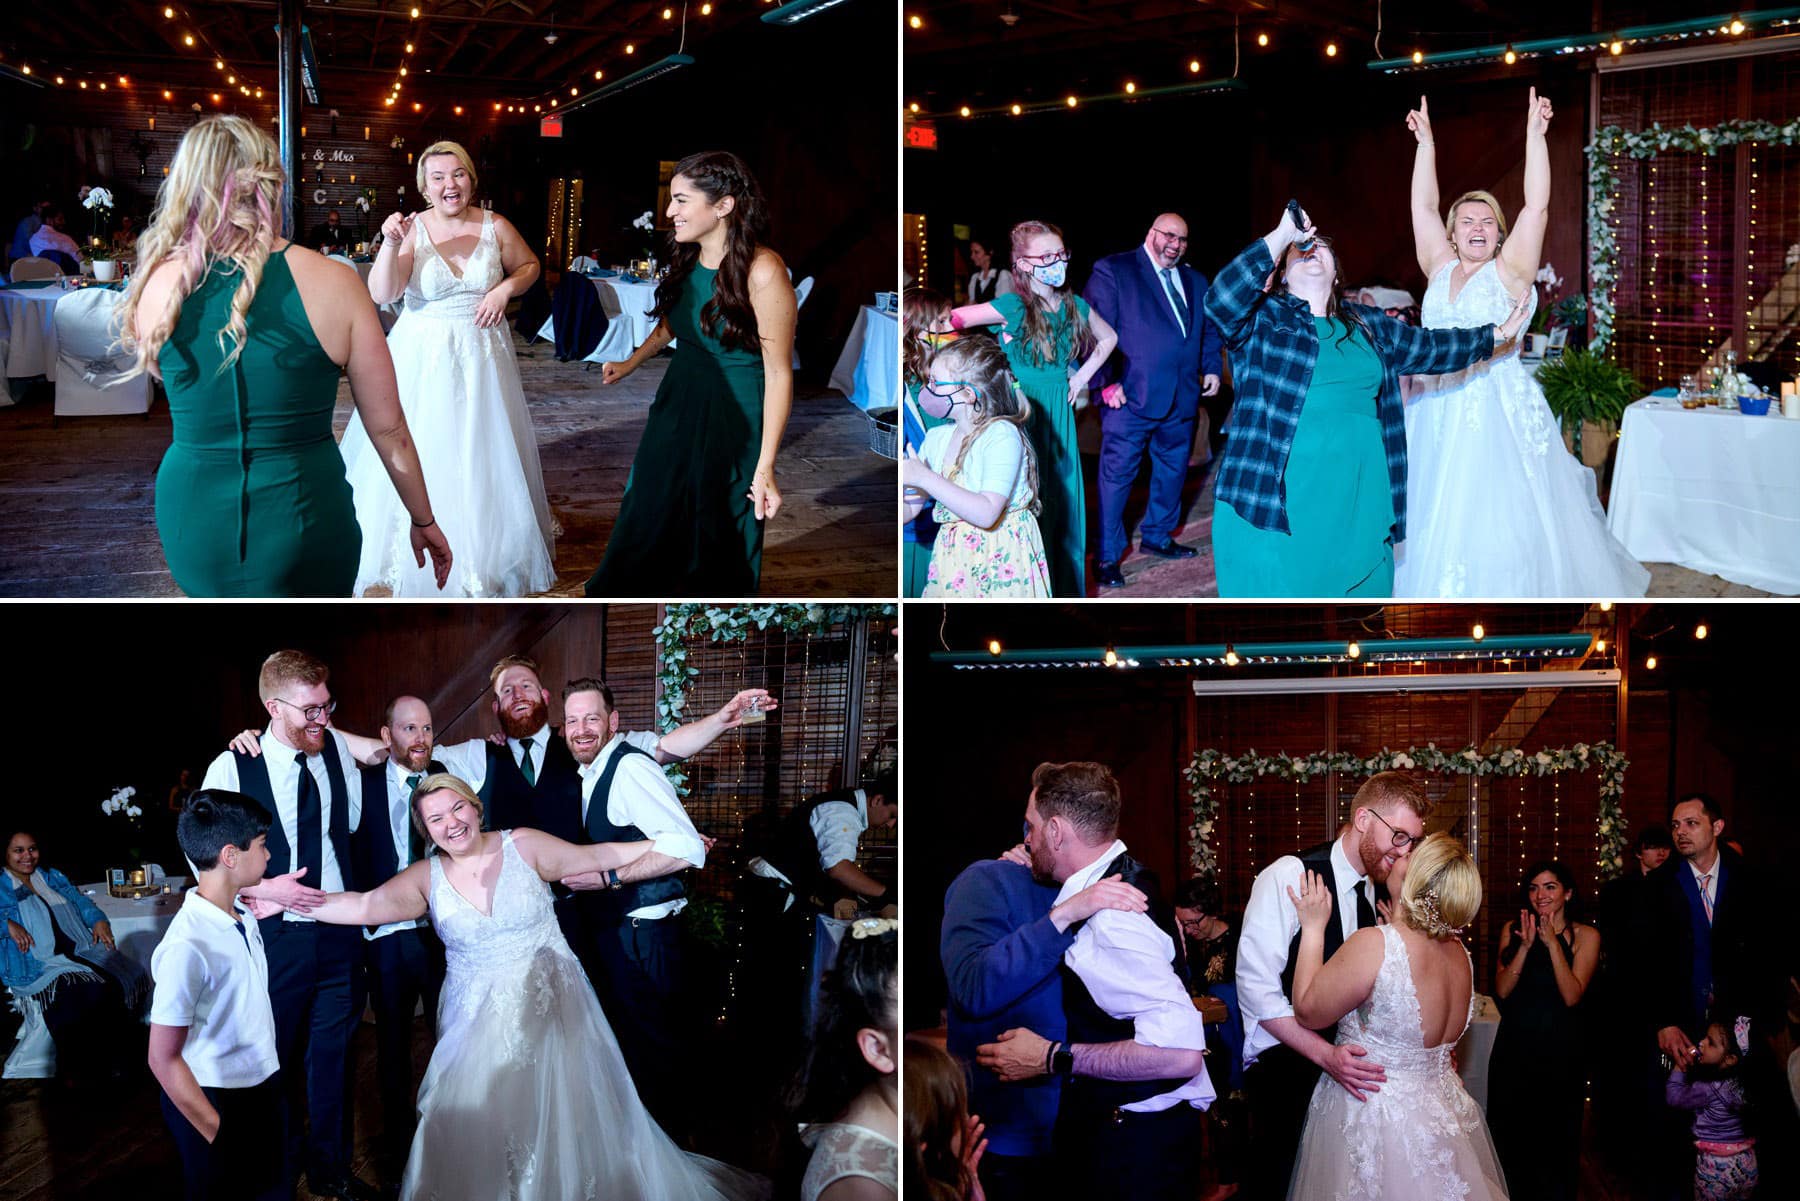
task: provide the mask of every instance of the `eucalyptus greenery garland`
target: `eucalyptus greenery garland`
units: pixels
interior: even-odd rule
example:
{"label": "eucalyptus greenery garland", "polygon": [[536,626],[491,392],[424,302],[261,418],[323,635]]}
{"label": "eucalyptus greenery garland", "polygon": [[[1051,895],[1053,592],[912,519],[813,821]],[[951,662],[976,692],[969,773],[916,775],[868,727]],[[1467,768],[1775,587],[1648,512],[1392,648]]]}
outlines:
{"label": "eucalyptus greenery garland", "polygon": [[1596,862],[1602,879],[1611,879],[1623,871],[1627,846],[1626,820],[1620,803],[1628,760],[1613,744],[1604,741],[1530,753],[1511,747],[1487,754],[1472,746],[1455,751],[1440,750],[1434,743],[1401,751],[1383,750],[1366,758],[1345,752],[1263,756],[1252,750],[1236,757],[1212,747],[1198,751],[1184,771],[1190,792],[1192,820],[1187,831],[1191,844],[1190,865],[1197,877],[1216,879],[1217,861],[1212,839],[1216,826],[1219,802],[1213,791],[1220,782],[1239,784],[1270,778],[1303,783],[1333,773],[1360,778],[1390,770],[1418,770],[1439,774],[1507,777],[1548,776],[1567,771],[1600,771],[1598,818],[1599,851]]}
{"label": "eucalyptus greenery garland", "polygon": [[1781,124],[1765,120],[1728,120],[1704,129],[1689,125],[1667,129],[1658,123],[1643,131],[1627,131],[1614,124],[1598,129],[1588,147],[1589,290],[1596,329],[1590,346],[1597,351],[1605,350],[1613,337],[1615,311],[1612,290],[1617,278],[1617,231],[1612,219],[1613,194],[1618,182],[1612,163],[1617,154],[1644,161],[1667,151],[1716,155],[1720,149],[1745,144],[1792,146],[1800,144],[1800,117]]}
{"label": "eucalyptus greenery garland", "polygon": [[[893,618],[897,613],[897,605],[859,605],[771,604],[720,606],[697,603],[667,604],[663,619],[652,631],[656,646],[657,725],[665,733],[682,725],[691,683],[700,673],[688,664],[688,642],[695,641],[718,643],[745,642],[751,634],[773,629],[792,634],[822,634],[860,618]],[[688,794],[687,777],[680,763],[664,768],[680,796]]]}

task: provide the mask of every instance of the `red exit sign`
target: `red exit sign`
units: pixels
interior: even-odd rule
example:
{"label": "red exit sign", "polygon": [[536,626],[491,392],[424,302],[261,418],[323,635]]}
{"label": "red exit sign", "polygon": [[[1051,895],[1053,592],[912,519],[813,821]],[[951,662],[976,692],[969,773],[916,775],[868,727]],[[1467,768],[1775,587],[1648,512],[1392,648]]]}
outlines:
{"label": "red exit sign", "polygon": [[905,131],[905,143],[909,148],[938,149],[938,135],[935,126],[928,122],[913,122],[908,125]]}

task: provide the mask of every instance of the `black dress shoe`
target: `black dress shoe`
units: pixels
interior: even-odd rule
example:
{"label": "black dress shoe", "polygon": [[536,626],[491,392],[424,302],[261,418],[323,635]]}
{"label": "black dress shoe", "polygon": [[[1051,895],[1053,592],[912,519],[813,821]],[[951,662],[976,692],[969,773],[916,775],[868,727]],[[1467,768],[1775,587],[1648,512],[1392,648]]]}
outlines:
{"label": "black dress shoe", "polygon": [[353,1175],[347,1175],[315,1189],[318,1194],[344,1201],[382,1201],[382,1194],[372,1186]]}
{"label": "black dress shoe", "polygon": [[1198,551],[1196,547],[1183,545],[1170,540],[1160,544],[1140,540],[1139,549],[1144,553],[1175,560],[1197,557]]}
{"label": "black dress shoe", "polygon": [[1116,588],[1125,586],[1126,581],[1119,564],[1115,562],[1110,563],[1102,562],[1097,565],[1096,576],[1098,584],[1103,587]]}

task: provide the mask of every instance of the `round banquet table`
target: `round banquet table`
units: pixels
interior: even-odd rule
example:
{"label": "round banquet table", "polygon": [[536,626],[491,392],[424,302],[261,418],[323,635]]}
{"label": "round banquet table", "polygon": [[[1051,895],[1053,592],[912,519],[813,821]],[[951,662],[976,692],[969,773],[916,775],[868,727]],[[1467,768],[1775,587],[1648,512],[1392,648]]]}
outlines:
{"label": "round banquet table", "polygon": [[1649,396],[1626,409],[1613,479],[1608,526],[1632,555],[1643,562],[1671,562],[1761,590],[1787,595],[1800,594],[1800,420],[1783,418],[1776,403],[1767,416],[1753,417],[1724,408],[1683,409],[1674,398]]}
{"label": "round banquet table", "polygon": [[187,877],[168,877],[172,892],[139,899],[116,898],[110,895],[105,884],[100,882],[77,885],[78,889],[100,909],[110,925],[118,950],[148,971],[152,954],[183,903],[183,891],[189,884]]}
{"label": "round banquet table", "polygon": [[[594,287],[602,308],[608,319],[607,331],[593,351],[584,358],[588,362],[623,361],[654,332],[657,322],[649,315],[655,304],[656,284],[652,282],[630,282],[621,277],[599,278],[587,276]],[[554,319],[548,317],[536,336],[551,341],[555,339]]]}
{"label": "round banquet table", "polygon": [[852,329],[829,380],[830,386],[841,392],[858,408],[865,411],[896,407],[899,378],[899,323],[897,314],[881,312],[868,304],[860,307]]}
{"label": "round banquet table", "polygon": [[0,340],[8,344],[4,373],[7,379],[25,379],[37,376],[53,377],[58,348],[53,312],[57,303],[70,289],[53,282],[42,286],[12,285],[0,289]]}

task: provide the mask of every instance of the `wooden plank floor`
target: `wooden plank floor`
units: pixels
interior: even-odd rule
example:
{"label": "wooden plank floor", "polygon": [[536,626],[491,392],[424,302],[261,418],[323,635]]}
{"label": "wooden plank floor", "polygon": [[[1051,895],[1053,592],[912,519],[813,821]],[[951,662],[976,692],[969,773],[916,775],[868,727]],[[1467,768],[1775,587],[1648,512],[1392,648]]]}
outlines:
{"label": "wooden plank floor", "polygon": [[[53,422],[49,390],[39,385],[18,405],[0,410],[0,596],[169,597],[180,595],[164,563],[154,521],[154,475],[172,436],[168,410],[160,399],[147,416],[66,418]],[[895,464],[866,450],[866,420],[834,390],[800,386],[778,464],[785,505],[766,533],[762,595],[890,598],[897,592]],[[669,360],[654,360],[623,383],[602,389],[599,371],[555,361],[549,342],[528,346],[515,337],[522,380],[535,427],[550,503],[564,530],[556,550],[557,585],[549,595],[576,596],[600,559],[614,522],[647,409]],[[341,383],[335,425],[340,438],[351,413],[348,384]]]}

